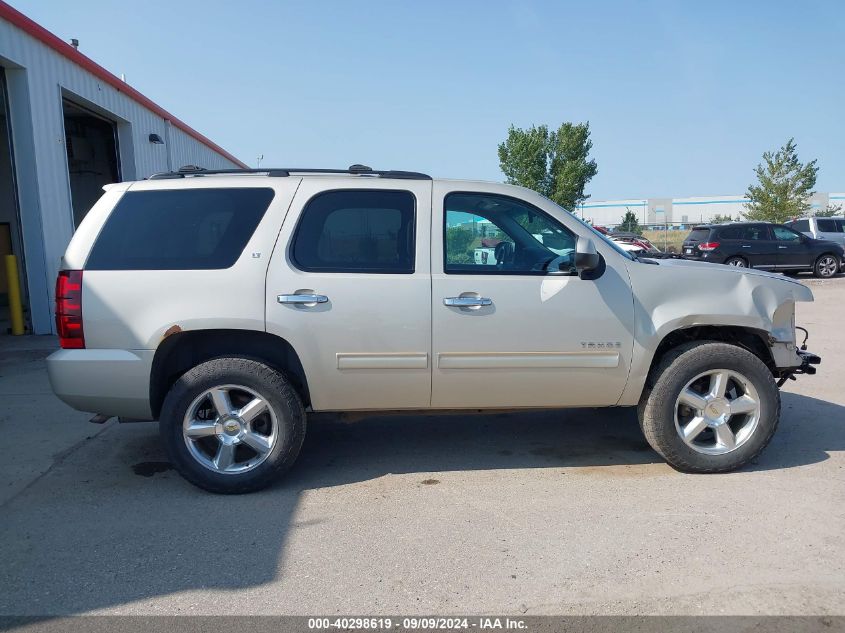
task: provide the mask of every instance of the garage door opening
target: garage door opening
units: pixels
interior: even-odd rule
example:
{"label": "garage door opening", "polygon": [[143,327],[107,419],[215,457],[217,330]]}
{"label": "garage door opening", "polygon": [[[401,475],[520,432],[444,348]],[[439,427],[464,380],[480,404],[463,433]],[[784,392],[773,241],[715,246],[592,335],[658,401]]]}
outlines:
{"label": "garage door opening", "polygon": [[20,216],[15,178],[13,146],[9,113],[7,87],[4,69],[0,66],[0,334],[8,334],[10,326],[8,280],[6,274],[5,255],[16,255],[18,275],[24,309],[24,325],[28,328],[26,307],[28,302],[22,243]]}
{"label": "garage door opening", "polygon": [[80,223],[90,209],[103,193],[102,188],[105,184],[114,183],[120,181],[120,173],[117,142],[117,127],[115,123],[65,99],[63,103],[63,109],[67,156],[73,212],[74,228],[78,227]]}

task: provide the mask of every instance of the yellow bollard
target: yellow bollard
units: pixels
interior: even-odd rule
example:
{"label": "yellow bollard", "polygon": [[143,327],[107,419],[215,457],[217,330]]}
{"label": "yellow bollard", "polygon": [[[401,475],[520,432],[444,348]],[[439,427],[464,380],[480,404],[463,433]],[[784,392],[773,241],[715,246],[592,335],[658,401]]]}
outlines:
{"label": "yellow bollard", "polygon": [[11,327],[11,333],[14,335],[24,335],[24,325],[21,293],[18,274],[17,261],[15,255],[5,255],[5,266],[8,283],[8,291]]}

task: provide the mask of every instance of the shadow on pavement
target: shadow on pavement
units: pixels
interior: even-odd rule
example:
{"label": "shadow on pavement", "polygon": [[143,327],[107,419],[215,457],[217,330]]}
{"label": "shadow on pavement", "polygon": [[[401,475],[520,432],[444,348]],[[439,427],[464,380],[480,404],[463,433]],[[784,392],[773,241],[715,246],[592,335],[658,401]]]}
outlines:
{"label": "shadow on pavement", "polygon": [[[57,464],[47,475],[0,509],[0,523],[5,537],[0,544],[0,615],[58,615],[119,606],[157,596],[202,589],[241,590],[277,580],[289,532],[310,527],[295,516],[298,499],[312,490],[364,482],[395,473],[420,475],[412,484],[436,483],[439,472],[508,469],[590,469],[618,477],[618,487],[626,487],[626,476],[684,477],[670,470],[642,439],[633,410],[579,410],[466,416],[413,416],[373,417],[350,423],[328,416],[314,417],[299,462],[281,483],[261,493],[233,497],[210,495],[189,485],[167,466],[158,443],[157,427],[148,423],[109,429]],[[845,450],[845,406],[784,392],[782,426],[768,450],[748,470],[770,470],[809,465],[827,459],[828,452]],[[202,614],[207,594],[197,594],[193,608]],[[296,605],[277,604],[278,611],[296,612]],[[566,495],[566,482],[562,479],[560,493]],[[308,574],[321,574],[317,564]]]}

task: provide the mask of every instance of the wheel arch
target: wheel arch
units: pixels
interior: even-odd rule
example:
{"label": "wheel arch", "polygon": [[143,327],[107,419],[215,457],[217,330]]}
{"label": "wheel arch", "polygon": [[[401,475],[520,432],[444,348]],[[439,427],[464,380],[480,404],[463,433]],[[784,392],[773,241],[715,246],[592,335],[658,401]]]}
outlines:
{"label": "wheel arch", "polygon": [[712,341],[730,344],[743,348],[754,354],[772,371],[773,375],[777,375],[777,368],[768,343],[769,334],[765,331],[746,326],[722,325],[702,325],[678,328],[666,334],[659,343],[651,360],[646,380],[646,387],[650,388],[653,384],[655,370],[659,365],[665,354],[679,346],[687,343],[699,341]]}
{"label": "wheel arch", "polygon": [[157,348],[152,364],[150,379],[150,406],[154,418],[158,418],[166,395],[172,386],[185,372],[201,363],[215,358],[228,357],[246,358],[261,362],[286,375],[299,394],[305,406],[310,405],[310,394],[304,368],[296,351],[288,341],[273,334],[258,331],[225,329],[204,329],[178,332],[167,336]]}
{"label": "wheel arch", "polygon": [[733,255],[726,258],[724,262],[727,266],[731,260],[741,260],[744,264],[746,268],[751,268],[749,259],[745,256],[737,254],[739,255]]}

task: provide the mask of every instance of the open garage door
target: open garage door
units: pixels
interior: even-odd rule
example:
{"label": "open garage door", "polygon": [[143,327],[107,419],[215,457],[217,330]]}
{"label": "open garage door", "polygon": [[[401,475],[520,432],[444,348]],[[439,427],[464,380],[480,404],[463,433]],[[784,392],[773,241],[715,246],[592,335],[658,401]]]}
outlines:
{"label": "open garage door", "polygon": [[0,334],[7,334],[10,326],[9,301],[9,282],[6,275],[5,255],[15,255],[17,261],[18,277],[24,309],[24,326],[29,328],[27,309],[28,301],[22,242],[20,217],[15,176],[13,147],[5,75],[4,69],[0,66]]}
{"label": "open garage door", "polygon": [[120,171],[117,142],[117,128],[115,123],[65,99],[63,103],[64,123],[74,222],[74,227],[78,227],[80,223],[90,209],[103,193],[102,187],[107,184],[120,181]]}

